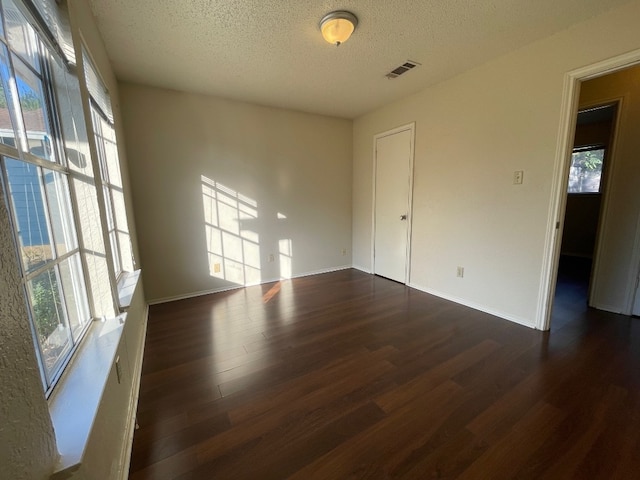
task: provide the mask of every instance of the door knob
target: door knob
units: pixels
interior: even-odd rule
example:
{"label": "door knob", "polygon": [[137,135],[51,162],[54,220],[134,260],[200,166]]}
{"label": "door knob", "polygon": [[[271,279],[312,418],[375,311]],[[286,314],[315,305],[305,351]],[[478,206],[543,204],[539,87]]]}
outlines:
{"label": "door knob", "polygon": [[405,214],[400,216],[400,220],[407,220],[407,215]]}

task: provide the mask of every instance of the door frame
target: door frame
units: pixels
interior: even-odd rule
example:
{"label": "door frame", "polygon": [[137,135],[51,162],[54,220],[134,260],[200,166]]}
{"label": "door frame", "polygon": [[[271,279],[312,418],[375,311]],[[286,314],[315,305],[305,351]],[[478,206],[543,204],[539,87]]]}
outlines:
{"label": "door frame", "polygon": [[[548,217],[545,238],[543,260],[536,314],[536,328],[540,330],[546,330],[550,328],[552,309],[556,285],[566,203],[566,183],[568,177],[579,103],[579,95],[581,82],[615,72],[640,63],[640,49],[638,49],[594,64],[565,73],[560,113],[560,123],[556,150]],[[632,264],[637,264],[640,252],[633,252]],[[636,229],[636,245],[639,241],[640,231]],[[633,300],[633,296],[626,302],[630,305]]]}
{"label": "door frame", "polygon": [[598,306],[594,300],[601,277],[599,274],[602,263],[600,254],[606,232],[603,227],[606,223],[609,212],[611,194],[613,187],[612,180],[614,176],[616,153],[618,142],[619,127],[621,120],[621,116],[623,109],[623,105],[625,101],[624,97],[613,97],[597,102],[592,105],[588,104],[583,107],[587,109],[603,105],[615,105],[616,110],[615,115],[612,121],[612,131],[610,131],[609,142],[605,156],[605,162],[602,172],[603,172],[601,190],[602,194],[593,256],[592,267],[589,280],[587,301],[589,306],[605,309],[602,305]]}
{"label": "door frame", "polygon": [[378,139],[382,138],[405,131],[410,131],[409,178],[407,220],[407,238],[406,261],[405,275],[404,284],[409,284],[411,265],[411,251],[413,198],[414,168],[415,146],[415,122],[409,123],[374,135],[373,140],[373,164],[372,187],[372,220],[371,243],[371,265],[372,273],[375,274],[375,246],[376,220],[376,188],[377,166],[377,143]]}

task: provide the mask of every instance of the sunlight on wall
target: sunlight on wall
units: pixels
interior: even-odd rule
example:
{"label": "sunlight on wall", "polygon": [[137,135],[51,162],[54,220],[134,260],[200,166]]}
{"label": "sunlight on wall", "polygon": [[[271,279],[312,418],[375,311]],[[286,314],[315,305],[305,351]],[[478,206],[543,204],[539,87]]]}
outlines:
{"label": "sunlight on wall", "polygon": [[[292,243],[291,239],[285,239],[279,239],[279,256],[280,278],[283,279],[290,279],[292,275]],[[276,217],[279,221],[286,220],[287,216],[280,212],[278,212]]]}
{"label": "sunlight on wall", "polygon": [[258,217],[257,202],[205,176],[201,176],[207,249],[210,275],[216,278],[220,278],[241,285],[251,285],[260,283],[261,278],[259,233],[243,228],[243,221],[255,221]]}
{"label": "sunlight on wall", "polygon": [[280,274],[281,279],[290,279],[292,275],[292,244],[291,239],[280,239],[279,242],[279,252]]}

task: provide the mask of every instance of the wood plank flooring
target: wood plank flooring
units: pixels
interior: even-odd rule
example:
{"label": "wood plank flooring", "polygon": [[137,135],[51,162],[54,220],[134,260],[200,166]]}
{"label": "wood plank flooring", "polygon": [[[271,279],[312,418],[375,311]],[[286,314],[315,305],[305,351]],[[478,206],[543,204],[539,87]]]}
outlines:
{"label": "wood plank flooring", "polygon": [[640,479],[640,320],[582,308],[544,334],[353,269],[151,306],[138,411],[139,430],[135,433],[129,479],[426,479]]}

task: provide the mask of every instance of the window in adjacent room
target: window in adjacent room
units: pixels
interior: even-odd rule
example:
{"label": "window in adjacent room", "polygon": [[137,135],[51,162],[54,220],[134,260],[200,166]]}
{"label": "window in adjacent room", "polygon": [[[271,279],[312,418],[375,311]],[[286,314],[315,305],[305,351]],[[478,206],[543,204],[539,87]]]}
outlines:
{"label": "window in adjacent room", "polygon": [[605,154],[605,147],[601,146],[595,146],[581,147],[573,150],[572,159],[569,176],[568,189],[568,193],[599,193],[601,190],[602,172]]}

